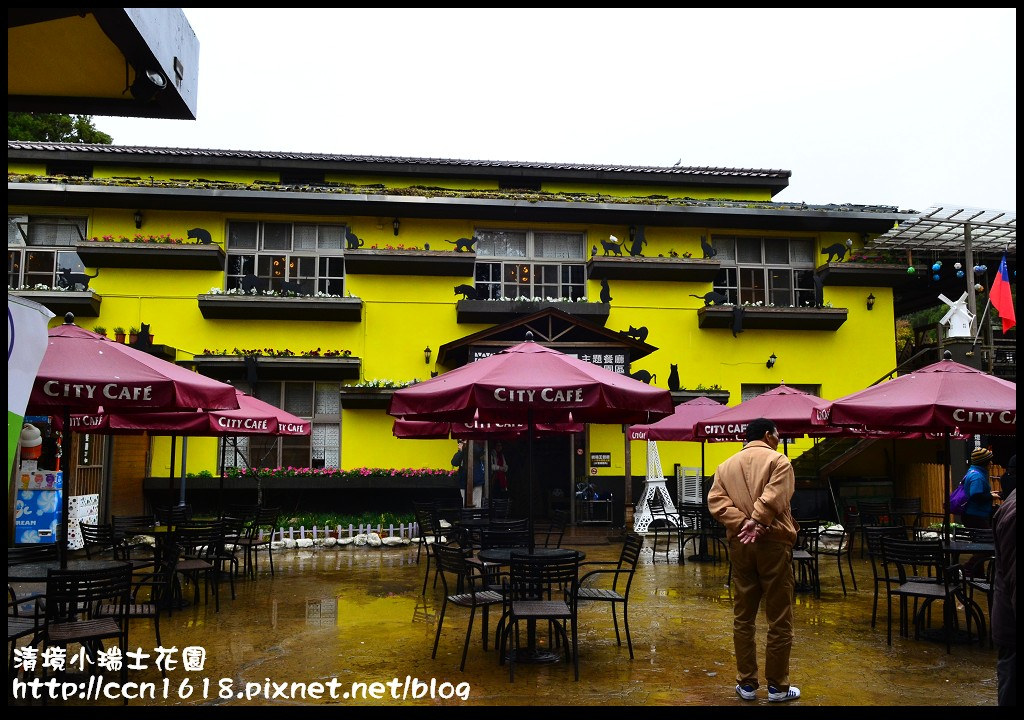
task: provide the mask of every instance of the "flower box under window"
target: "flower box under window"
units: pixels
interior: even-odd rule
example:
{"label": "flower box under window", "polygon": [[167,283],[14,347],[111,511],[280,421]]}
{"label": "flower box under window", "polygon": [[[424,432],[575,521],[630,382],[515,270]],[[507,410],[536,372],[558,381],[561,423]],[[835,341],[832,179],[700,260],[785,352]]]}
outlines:
{"label": "flower box under window", "polygon": [[29,299],[46,307],[60,318],[70,311],[77,317],[87,317],[94,318],[99,316],[102,297],[91,290],[83,291],[37,290],[8,290],[9,294]]}
{"label": "flower box under window", "polygon": [[476,253],[462,253],[450,251],[383,249],[345,250],[345,272],[352,274],[408,275],[431,276],[447,276],[468,277],[473,275],[476,259]]}
{"label": "flower box under window", "polygon": [[200,374],[224,381],[236,381],[253,382],[251,374],[255,373],[255,381],[285,381],[304,380],[323,381],[345,379],[356,379],[360,377],[361,359],[354,357],[283,357],[227,355],[196,355],[191,360],[180,363],[192,366]]}
{"label": "flower box under window", "polygon": [[462,323],[501,323],[538,312],[543,309],[551,307],[573,316],[581,318],[602,326],[606,324],[610,310],[610,304],[604,303],[559,301],[493,300],[459,300],[457,304],[457,322]]}
{"label": "flower box under window", "polygon": [[[836,331],[847,319],[847,308],[785,308],[779,307],[745,306],[742,324],[743,330],[787,330]],[[733,305],[703,307],[698,309],[698,326],[703,329],[731,329],[733,325]]]}
{"label": "flower box under window", "polygon": [[714,282],[720,267],[720,261],[688,258],[609,257],[593,256],[587,263],[589,279],[610,279],[695,282]]}
{"label": "flower box under window", "polygon": [[894,264],[843,262],[830,262],[817,268],[816,271],[822,278],[824,285],[835,286],[876,287],[885,287],[892,288],[904,285],[912,276],[908,275],[906,265]]}
{"label": "flower box under window", "polygon": [[676,391],[670,391],[671,398],[674,406],[701,397],[705,397],[720,403],[723,405],[723,410],[725,410],[730,396],[730,392],[726,390],[696,390],[684,389]]}
{"label": "flower box under window", "polygon": [[342,409],[386,409],[396,388],[349,387],[342,386],[340,392]]}
{"label": "flower box under window", "polygon": [[117,242],[88,241],[76,243],[76,250],[79,257],[87,267],[196,270],[223,271],[225,262],[225,253],[218,244]]}
{"label": "flower box under window", "polygon": [[204,294],[197,297],[200,311],[205,319],[289,320],[294,321],[328,321],[361,322],[362,300],[358,298],[297,297],[235,294]]}

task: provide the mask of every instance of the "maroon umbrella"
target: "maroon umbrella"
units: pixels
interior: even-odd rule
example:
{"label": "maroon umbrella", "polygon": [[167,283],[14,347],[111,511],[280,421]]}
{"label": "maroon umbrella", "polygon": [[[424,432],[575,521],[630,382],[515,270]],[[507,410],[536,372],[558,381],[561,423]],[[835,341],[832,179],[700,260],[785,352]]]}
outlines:
{"label": "maroon umbrella", "polygon": [[[448,439],[487,440],[514,439],[522,436],[528,428],[525,424],[511,423],[453,423],[434,421],[407,420],[398,417],[394,422],[393,433],[396,437],[406,439]],[[586,427],[581,423],[537,423],[533,429],[536,435],[563,434],[582,432]]]}
{"label": "maroon umbrella", "polygon": [[[815,412],[812,419],[816,423],[837,426],[850,426],[867,430],[897,430],[940,433],[947,439],[957,434],[978,433],[997,435],[1016,435],[1016,384],[953,361],[947,350],[946,359],[912,372],[835,400]],[[945,466],[944,522],[947,538],[949,533],[949,514],[948,499],[952,484],[948,459]]]}
{"label": "maroon umbrella", "polygon": [[[74,316],[68,312],[63,325],[48,330],[48,344],[29,397],[28,412],[38,414],[61,414],[64,427],[70,427],[71,412],[94,412],[100,407],[145,410],[236,409],[238,405],[234,387],[206,377],[74,325]],[[66,566],[69,499],[66,483],[62,498],[60,543],[61,567]],[[61,454],[65,459],[70,456],[67,433],[62,433]]]}
{"label": "maroon umbrella", "polygon": [[238,409],[232,410],[211,410],[172,412],[129,412],[101,409],[96,413],[72,414],[71,427],[73,431],[103,434],[133,434],[145,432],[156,435],[207,436],[262,435],[308,435],[310,431],[310,422],[235,389]]}
{"label": "maroon umbrella", "polygon": [[841,429],[812,423],[811,418],[815,411],[827,406],[828,401],[809,393],[782,384],[777,387],[696,423],[694,427],[694,435],[699,439],[711,439],[745,441],[746,426],[753,420],[762,417],[772,420],[777,426],[780,437],[785,438],[802,437],[806,435],[821,436],[842,434]]}
{"label": "maroon umbrella", "polygon": [[[71,416],[71,429],[76,432],[103,434],[142,434],[185,436],[182,453],[181,504],[185,501],[185,475],[184,466],[187,449],[187,436],[236,436],[247,435],[306,436],[310,434],[310,421],[296,416],[236,389],[237,410],[220,410],[172,412],[150,412],[102,411],[89,414],[76,414]],[[174,453],[172,440],[171,477],[173,481]],[[223,494],[223,473],[221,479],[221,494]]]}
{"label": "maroon umbrella", "polygon": [[[532,342],[532,333],[528,333],[527,341],[428,380],[394,391],[387,413],[410,420],[521,423],[532,429],[538,423],[561,423],[580,422],[613,423],[647,422],[671,414],[673,407],[669,392]],[[529,478],[533,476],[533,432],[527,432]],[[530,513],[532,517],[532,481],[529,487]]]}

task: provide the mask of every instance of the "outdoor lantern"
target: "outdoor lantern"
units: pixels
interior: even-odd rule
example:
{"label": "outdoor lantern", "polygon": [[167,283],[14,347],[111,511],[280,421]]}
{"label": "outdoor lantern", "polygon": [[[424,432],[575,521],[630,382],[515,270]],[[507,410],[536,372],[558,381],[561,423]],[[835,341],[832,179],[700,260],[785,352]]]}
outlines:
{"label": "outdoor lantern", "polygon": [[773,352],[766,362],[766,368],[770,369],[774,367],[775,363],[776,363],[777,357]]}
{"label": "outdoor lantern", "polygon": [[868,311],[873,310],[876,298],[873,294],[868,294],[866,301],[866,305]]}
{"label": "outdoor lantern", "polygon": [[396,217],[392,222],[394,236],[399,236],[400,223],[399,219]]}
{"label": "outdoor lantern", "polygon": [[136,210],[134,214],[134,221],[136,229],[141,229],[143,221],[143,216],[141,210]]}
{"label": "outdoor lantern", "polygon": [[142,72],[136,72],[136,76],[129,89],[133,97],[140,102],[146,102],[150,100],[167,86],[167,79],[158,71],[150,69]]}
{"label": "outdoor lantern", "polygon": [[[431,359],[432,351],[429,345],[424,349],[425,364],[429,364]],[[397,224],[397,219],[396,222]]]}

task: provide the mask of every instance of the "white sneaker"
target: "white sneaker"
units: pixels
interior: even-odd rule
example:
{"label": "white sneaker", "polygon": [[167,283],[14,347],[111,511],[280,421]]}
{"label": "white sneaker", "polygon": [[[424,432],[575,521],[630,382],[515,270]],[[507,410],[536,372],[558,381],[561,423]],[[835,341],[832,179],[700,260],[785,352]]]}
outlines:
{"label": "white sneaker", "polygon": [[768,698],[769,702],[785,702],[800,698],[801,693],[798,687],[794,686],[790,686],[788,690],[782,691],[770,686],[769,689]]}
{"label": "white sneaker", "polygon": [[751,685],[743,685],[737,684],[735,690],[738,696],[744,700],[751,701],[756,699],[756,689]]}

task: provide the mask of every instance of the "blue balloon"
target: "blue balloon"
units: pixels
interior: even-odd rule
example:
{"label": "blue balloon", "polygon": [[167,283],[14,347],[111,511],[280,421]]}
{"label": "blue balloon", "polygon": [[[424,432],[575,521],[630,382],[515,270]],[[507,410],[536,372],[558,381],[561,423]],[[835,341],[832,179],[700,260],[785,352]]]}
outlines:
{"label": "blue balloon", "polygon": [[962,270],[957,270],[956,275],[958,278],[962,278],[965,276],[965,272]]}
{"label": "blue balloon", "polygon": [[933,280],[935,281],[939,281],[940,279],[940,275],[936,274],[933,275]]}
{"label": "blue balloon", "polygon": [[941,263],[937,262],[933,264],[932,269],[933,271],[938,272],[941,268]]}

